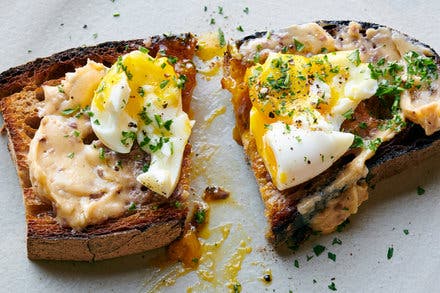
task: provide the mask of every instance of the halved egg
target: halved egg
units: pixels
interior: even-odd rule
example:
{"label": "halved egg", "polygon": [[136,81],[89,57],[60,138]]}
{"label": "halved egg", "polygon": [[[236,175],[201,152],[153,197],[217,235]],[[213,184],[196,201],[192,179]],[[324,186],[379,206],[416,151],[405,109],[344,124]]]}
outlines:
{"label": "halved egg", "polygon": [[143,150],[152,155],[149,169],[138,176],[137,180],[150,189],[167,197],[173,192],[179,179],[182,160],[185,147],[190,135],[193,123],[182,109],[181,92],[182,78],[176,74],[174,68],[165,57],[159,58],[153,58],[144,51],[134,51],[119,58],[104,77],[96,90],[91,106],[91,110],[94,114],[91,119],[93,129],[98,138],[109,148],[119,153],[129,153],[135,140]]}
{"label": "halved egg", "polygon": [[371,78],[368,64],[360,62],[358,51],[340,51],[327,54],[321,54],[310,57],[289,54],[271,53],[263,64],[258,64],[248,69],[245,78],[249,86],[249,95],[252,102],[250,117],[250,130],[256,141],[257,149],[277,188],[283,190],[297,185],[314,177],[327,169],[348,150],[354,139],[354,134],[340,132],[340,127],[344,120],[351,115],[360,102],[374,95],[378,86],[377,81]]}

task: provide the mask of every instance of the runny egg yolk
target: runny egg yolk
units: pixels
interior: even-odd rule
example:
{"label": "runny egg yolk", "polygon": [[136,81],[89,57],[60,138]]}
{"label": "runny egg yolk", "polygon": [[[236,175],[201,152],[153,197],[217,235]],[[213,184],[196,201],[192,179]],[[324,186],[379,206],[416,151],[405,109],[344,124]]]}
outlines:
{"label": "runny egg yolk", "polygon": [[257,64],[247,69],[245,80],[248,84],[252,107],[250,115],[250,130],[256,141],[257,149],[264,162],[277,188],[281,190],[295,186],[312,178],[331,166],[350,146],[354,138],[352,134],[339,132],[342,123],[361,101],[374,95],[377,89],[377,81],[371,79],[368,64],[360,62],[359,51],[340,51],[308,57],[289,54],[271,53],[263,64]]}

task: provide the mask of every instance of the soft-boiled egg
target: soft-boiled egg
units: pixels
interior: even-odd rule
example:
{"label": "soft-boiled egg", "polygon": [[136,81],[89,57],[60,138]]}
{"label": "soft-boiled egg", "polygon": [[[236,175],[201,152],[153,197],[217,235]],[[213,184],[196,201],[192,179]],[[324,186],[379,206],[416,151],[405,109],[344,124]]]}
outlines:
{"label": "soft-boiled egg", "polygon": [[249,86],[249,94],[252,104],[250,116],[250,130],[255,138],[258,152],[262,158],[277,189],[282,190],[298,185],[318,175],[328,168],[348,150],[354,139],[354,134],[341,132],[340,127],[344,120],[350,117],[357,106],[361,101],[374,95],[378,86],[377,81],[371,78],[371,73],[368,64],[360,62],[359,51],[341,51],[307,57],[289,54],[271,53],[263,64],[258,64],[248,69],[245,78]]}
{"label": "soft-boiled egg", "polygon": [[150,167],[137,177],[138,181],[153,191],[167,197],[173,192],[179,179],[182,160],[185,147],[190,135],[193,123],[182,109],[181,90],[185,80],[175,72],[174,68],[165,57],[159,58],[153,58],[143,49],[142,51],[134,51],[119,58],[106,74],[95,92],[91,105],[91,109],[93,113],[92,122],[93,129],[98,138],[109,148],[119,153],[129,153],[135,140],[143,150],[151,155]]}

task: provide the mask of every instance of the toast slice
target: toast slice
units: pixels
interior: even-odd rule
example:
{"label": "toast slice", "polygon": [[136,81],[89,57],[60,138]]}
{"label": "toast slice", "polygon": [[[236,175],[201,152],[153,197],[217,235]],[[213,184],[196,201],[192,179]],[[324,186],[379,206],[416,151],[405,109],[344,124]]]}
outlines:
{"label": "toast slice", "polygon": [[[278,31],[260,32],[237,41],[229,46],[228,51],[225,55],[223,87],[231,92],[235,112],[236,124],[233,134],[235,140],[242,145],[253,170],[265,207],[265,214],[269,224],[267,238],[276,245],[287,243],[290,247],[295,247],[313,232],[331,233],[352,214],[356,213],[360,204],[368,198],[368,189],[381,179],[394,175],[440,151],[440,106],[440,90],[438,76],[440,61],[438,54],[427,45],[393,29],[373,23],[342,21],[319,21],[315,23],[294,26]],[[257,148],[256,140],[250,129],[250,112],[253,105],[250,96],[251,79],[245,79],[247,69],[264,63],[270,53],[286,53],[308,56],[344,50],[356,50],[364,62],[392,64],[393,61],[401,60],[404,53],[414,50],[429,62],[436,76],[427,90],[430,98],[419,106],[425,110],[412,108],[403,110],[400,106],[394,117],[390,110],[394,99],[386,95],[380,96],[376,93],[372,98],[361,102],[342,125],[343,130],[357,135],[363,141],[374,138],[373,134],[393,116],[399,124],[391,127],[393,134],[387,139],[382,139],[379,147],[373,152],[353,144],[347,152],[328,169],[304,183],[282,190],[277,188],[265,163]],[[399,98],[401,106],[408,101],[415,102],[421,96],[417,90],[411,89],[403,92]],[[345,175],[353,179],[350,184],[340,184],[346,181]],[[356,162],[361,162],[362,166],[355,167]],[[406,119],[405,123],[397,119]],[[361,159],[367,153],[371,154]]]}
{"label": "toast slice", "polygon": [[[174,192],[168,199],[150,193],[149,199],[134,211],[128,211],[121,217],[108,220],[100,224],[87,226],[84,230],[74,232],[71,228],[59,224],[55,218],[55,213],[51,203],[38,197],[30,181],[27,157],[30,142],[39,126],[41,119],[38,115],[37,104],[44,100],[43,84],[57,85],[65,74],[85,65],[88,59],[102,63],[108,67],[116,61],[118,57],[142,46],[148,48],[151,56],[172,56],[177,58],[175,65],[176,72],[186,76],[186,82],[182,90],[182,98],[183,110],[188,113],[193,90],[195,86],[195,67],[191,66],[196,44],[195,38],[190,33],[177,36],[156,36],[146,40],[141,39],[126,41],[109,42],[90,47],[84,47],[67,50],[8,70],[0,74],[0,110],[3,116],[9,140],[9,148],[23,191],[23,195],[26,212],[28,258],[35,259],[88,261],[107,259],[142,252],[167,245],[182,234],[189,213],[193,206],[189,198],[189,180],[191,147],[188,143],[185,149],[179,182]],[[134,159],[126,156],[129,161]]]}

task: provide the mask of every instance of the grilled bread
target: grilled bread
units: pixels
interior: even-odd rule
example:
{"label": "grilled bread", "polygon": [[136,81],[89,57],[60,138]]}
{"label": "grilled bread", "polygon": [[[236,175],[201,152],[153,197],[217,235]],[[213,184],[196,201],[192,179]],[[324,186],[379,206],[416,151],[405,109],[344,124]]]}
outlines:
{"label": "grilled bread", "polygon": [[[118,57],[142,46],[148,48],[150,56],[173,56],[174,70],[187,78],[182,90],[182,109],[188,113],[193,90],[195,86],[195,67],[191,65],[197,41],[190,33],[178,36],[156,36],[146,40],[141,39],[128,41],[109,42],[90,47],[72,49],[10,69],[0,74],[0,107],[10,142],[9,147],[12,158],[15,163],[23,194],[26,213],[28,258],[36,259],[90,261],[105,259],[141,252],[167,245],[182,234],[192,205],[188,198],[191,146],[187,144],[184,153],[180,176],[177,186],[169,198],[165,198],[145,188],[141,188],[145,195],[143,202],[134,209],[129,209],[120,217],[108,219],[102,223],[87,226],[83,229],[76,231],[56,219],[56,211],[51,202],[38,195],[35,188],[32,184],[29,172],[28,152],[30,143],[40,125],[41,119],[38,114],[38,106],[45,100],[42,85],[58,85],[65,75],[84,65],[90,60],[101,63],[108,67],[116,61]],[[118,157],[122,164],[130,164],[139,159],[139,151],[136,157],[132,154],[122,155]],[[148,160],[148,154],[141,152],[142,160]]]}
{"label": "grilled bread", "polygon": [[[267,236],[275,245],[286,243],[294,248],[313,232],[331,233],[352,214],[356,213],[360,204],[368,198],[368,189],[381,179],[395,174],[417,163],[440,150],[440,83],[438,79],[440,60],[438,54],[427,45],[397,31],[378,24],[343,21],[319,21],[311,24],[296,25],[283,30],[257,33],[229,45],[228,51],[225,56],[223,86],[232,93],[236,124],[233,135],[235,140],[242,145],[255,175],[265,207],[265,212],[269,225]],[[356,107],[344,113],[340,130],[353,134],[355,138],[349,149],[333,162],[330,167],[301,183],[287,188],[279,189],[270,171],[270,159],[264,159],[258,146],[256,135],[252,128],[263,128],[261,124],[252,126],[253,111],[261,111],[267,122],[263,131],[269,133],[277,116],[287,119],[298,111],[304,114],[312,108],[322,114],[326,107],[325,94],[308,109],[288,108],[290,103],[295,104],[302,89],[293,91],[295,82],[313,84],[316,80],[320,84],[343,69],[328,63],[336,51],[351,51],[348,57],[350,66],[371,71],[366,78],[373,83],[377,80],[375,91],[370,98],[362,100]],[[294,152],[305,142],[305,138],[298,135],[290,141]],[[304,161],[296,161],[299,165],[303,164],[303,173],[308,172],[307,166],[316,163],[304,155]],[[284,135],[301,126],[286,123]],[[309,76],[304,73],[323,66],[329,66],[330,70],[317,71]],[[414,86],[412,78],[428,81]],[[318,141],[314,144],[309,144],[304,152],[322,143]],[[412,76],[418,65],[421,72],[419,77]],[[305,121],[301,117],[292,123],[300,123]],[[329,158],[322,155],[319,164]],[[303,68],[293,67],[303,61]],[[273,105],[282,105],[277,108],[266,108]],[[272,141],[281,140],[275,136]],[[328,119],[336,119],[336,114]],[[267,66],[267,60],[273,62]],[[320,120],[314,117],[315,123]],[[279,167],[283,164],[277,161]]]}

